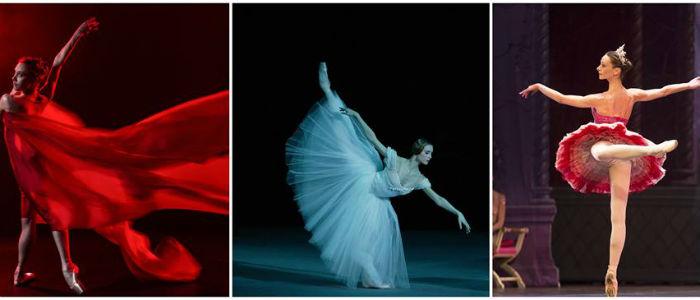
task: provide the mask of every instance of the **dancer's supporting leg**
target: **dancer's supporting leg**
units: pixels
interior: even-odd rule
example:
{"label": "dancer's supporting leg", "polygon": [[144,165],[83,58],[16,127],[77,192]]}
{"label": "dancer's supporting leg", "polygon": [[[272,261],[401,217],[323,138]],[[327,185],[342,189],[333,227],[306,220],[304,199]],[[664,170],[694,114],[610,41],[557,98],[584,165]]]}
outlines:
{"label": "dancer's supporting leg", "polygon": [[629,189],[631,173],[631,159],[644,156],[659,156],[672,151],[677,147],[677,140],[670,140],[657,145],[639,146],[635,145],[613,144],[609,142],[603,141],[596,143],[591,149],[591,153],[596,160],[603,161],[607,161],[611,163],[609,170],[611,197],[610,207],[611,209],[611,221],[612,227],[610,241],[609,265],[605,278],[605,292],[607,296],[617,296],[618,288],[618,284],[616,276],[617,269],[625,241],[626,231],[626,211]]}
{"label": "dancer's supporting leg", "polygon": [[61,261],[63,276],[70,289],[75,293],[79,295],[83,293],[84,291],[77,278],[78,270],[77,266],[73,263],[70,252],[69,237],[68,230],[53,230],[52,233]]}
{"label": "dancer's supporting leg", "polygon": [[35,224],[31,218],[21,218],[21,231],[18,243],[18,262],[13,277],[13,282],[15,286],[18,286],[28,282],[35,278],[33,273],[24,273],[24,266],[26,261],[32,244],[35,231]]}
{"label": "dancer's supporting leg", "polygon": [[631,162],[626,160],[617,160],[612,163],[609,169],[611,192],[611,199],[610,203],[612,228],[610,239],[609,263],[605,278],[605,291],[607,296],[617,296],[618,287],[616,275],[617,269],[624,246],[626,235],[626,210],[629,191],[631,168]]}

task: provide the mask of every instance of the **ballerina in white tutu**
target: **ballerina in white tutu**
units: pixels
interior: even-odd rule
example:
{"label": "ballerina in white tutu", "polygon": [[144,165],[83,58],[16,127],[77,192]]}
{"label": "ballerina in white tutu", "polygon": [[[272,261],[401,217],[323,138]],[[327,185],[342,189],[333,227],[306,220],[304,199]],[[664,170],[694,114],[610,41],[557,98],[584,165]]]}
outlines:
{"label": "ballerina in white tutu", "polygon": [[414,190],[422,190],[439,206],[456,215],[459,226],[469,232],[470,227],[463,215],[445,199],[432,190],[429,180],[419,172],[419,166],[428,164],[432,156],[434,146],[424,139],[419,139],[414,143],[411,158],[400,157],[395,150],[382,144],[357,112],[346,107],[338,94],[331,90],[325,63],[321,63],[319,70],[319,81],[325,97],[314,105],[285,146],[288,169],[288,182],[294,191],[297,204],[305,222],[305,228],[313,234],[310,242],[321,250],[321,257],[333,273],[349,287],[356,287],[359,281],[364,288],[408,288],[409,284],[398,221],[389,198],[408,194]]}

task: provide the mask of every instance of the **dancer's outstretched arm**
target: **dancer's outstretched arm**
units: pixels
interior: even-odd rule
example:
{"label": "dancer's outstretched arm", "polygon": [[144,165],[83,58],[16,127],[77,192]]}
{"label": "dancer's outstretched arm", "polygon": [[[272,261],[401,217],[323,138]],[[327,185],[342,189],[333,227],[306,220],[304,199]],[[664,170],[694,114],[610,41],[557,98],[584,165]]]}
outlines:
{"label": "dancer's outstretched arm", "polygon": [[674,84],[664,86],[663,88],[647,90],[639,89],[629,89],[633,96],[636,101],[650,101],[658,99],[669,95],[687,90],[692,90],[697,89],[700,85],[700,77],[697,77],[686,83]]}
{"label": "dancer's outstretched arm", "polygon": [[443,197],[437,194],[433,189],[429,187],[423,189],[427,196],[432,200],[440,207],[456,215],[458,219],[458,222],[460,229],[464,228],[468,234],[471,229],[469,225],[461,212],[455,208]]}
{"label": "dancer's outstretched arm", "polygon": [[353,117],[357,120],[361,127],[365,135],[379,153],[383,158],[386,154],[387,148],[377,139],[376,135],[372,129],[371,129],[357,112],[349,108],[340,108],[340,112],[351,117]]}
{"label": "dancer's outstretched arm", "polygon": [[519,93],[523,98],[527,98],[529,94],[534,93],[538,91],[542,92],[545,96],[557,102],[562,104],[579,108],[587,108],[596,106],[598,101],[602,100],[602,94],[593,94],[584,96],[574,95],[565,95],[559,92],[540,83],[535,84],[531,85],[527,88]]}
{"label": "dancer's outstretched arm", "polygon": [[72,52],[76,45],[81,39],[84,36],[98,29],[99,24],[94,17],[92,17],[81,24],[76,30],[70,39],[55,57],[53,61],[52,66],[46,81],[41,89],[49,88],[48,94],[45,95],[50,99],[53,99],[55,92],[57,83],[60,73],[62,67]]}

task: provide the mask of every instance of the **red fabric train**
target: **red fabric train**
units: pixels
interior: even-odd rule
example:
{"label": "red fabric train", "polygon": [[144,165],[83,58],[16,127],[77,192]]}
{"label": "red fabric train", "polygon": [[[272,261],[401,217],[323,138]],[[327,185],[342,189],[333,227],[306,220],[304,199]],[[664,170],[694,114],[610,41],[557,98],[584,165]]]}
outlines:
{"label": "red fabric train", "polygon": [[39,222],[45,222],[55,229],[87,228],[92,229],[119,246],[129,269],[137,278],[187,282],[199,276],[200,266],[185,248],[173,238],[165,238],[153,252],[148,237],[131,228],[131,221],[156,210],[179,209],[224,214],[229,214],[229,155],[228,90],[189,101],[154,115],[140,122],[115,130],[85,128],[76,116],[52,102],[37,116],[4,112],[3,119],[5,127],[4,136],[12,165],[22,196],[23,218],[35,213]]}

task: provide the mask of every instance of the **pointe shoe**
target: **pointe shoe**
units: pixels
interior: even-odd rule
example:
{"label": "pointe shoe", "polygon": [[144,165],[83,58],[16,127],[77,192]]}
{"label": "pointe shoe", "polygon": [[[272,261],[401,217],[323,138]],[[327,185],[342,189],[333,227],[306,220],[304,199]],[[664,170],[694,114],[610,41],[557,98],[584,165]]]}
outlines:
{"label": "pointe shoe", "polygon": [[675,150],[678,145],[678,144],[677,140],[668,140],[670,141],[665,141],[655,146],[651,153],[652,156],[659,157],[663,157],[665,154]]}
{"label": "pointe shoe", "polygon": [[383,289],[388,289],[393,287],[389,284],[383,283],[379,284],[375,283],[367,283],[363,281],[362,284],[364,288]]}
{"label": "pointe shoe", "polygon": [[28,284],[32,281],[36,279],[36,277],[34,273],[25,272],[21,272],[19,266],[15,269],[13,277],[13,282],[14,286],[22,286]]}
{"label": "pointe shoe", "polygon": [[616,273],[611,271],[606,272],[605,281],[605,291],[606,297],[617,297],[618,291],[618,282],[616,277]]}
{"label": "pointe shoe", "polygon": [[66,270],[62,270],[64,278],[69,288],[74,294],[78,295],[82,295],[84,292],[83,286],[79,280],[77,276],[79,273],[79,268],[75,264],[71,263]]}
{"label": "pointe shoe", "polygon": [[365,274],[362,279],[362,286],[365,288],[383,289],[387,289],[392,288],[392,285],[387,283],[382,283],[377,277],[379,276],[368,276]]}

